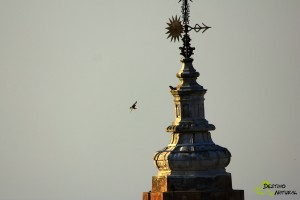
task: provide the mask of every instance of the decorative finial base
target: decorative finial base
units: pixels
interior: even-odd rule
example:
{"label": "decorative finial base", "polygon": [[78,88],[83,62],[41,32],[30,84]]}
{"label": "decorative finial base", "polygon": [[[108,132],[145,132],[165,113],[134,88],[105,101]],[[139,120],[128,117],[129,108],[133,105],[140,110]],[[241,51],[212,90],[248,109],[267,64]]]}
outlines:
{"label": "decorative finial base", "polygon": [[204,97],[206,90],[195,81],[200,74],[196,71],[192,64],[193,58],[184,58],[181,60],[182,66],[177,75],[180,81],[177,87],[171,89],[171,93],[174,97],[175,109],[175,119],[171,125],[167,127],[167,132],[171,132],[171,139],[168,146],[157,152],[154,156],[154,162],[158,169],[158,175],[152,177],[152,191],[147,193],[143,193],[143,200],[244,200],[244,194],[243,190],[232,190],[231,174],[226,172],[225,168],[230,163],[231,153],[225,148],[215,144],[212,139],[210,131],[215,129],[215,126],[211,124],[205,119],[204,104]]}

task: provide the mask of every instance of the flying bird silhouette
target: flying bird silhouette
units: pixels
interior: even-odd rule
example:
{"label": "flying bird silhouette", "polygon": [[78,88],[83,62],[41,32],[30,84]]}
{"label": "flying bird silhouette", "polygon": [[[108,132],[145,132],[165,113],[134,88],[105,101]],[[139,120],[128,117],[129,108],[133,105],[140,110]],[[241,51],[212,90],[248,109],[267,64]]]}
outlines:
{"label": "flying bird silhouette", "polygon": [[131,111],[138,108],[136,108],[137,101],[130,107],[130,111]]}
{"label": "flying bird silhouette", "polygon": [[177,89],[171,86],[168,87],[172,90],[176,90]]}

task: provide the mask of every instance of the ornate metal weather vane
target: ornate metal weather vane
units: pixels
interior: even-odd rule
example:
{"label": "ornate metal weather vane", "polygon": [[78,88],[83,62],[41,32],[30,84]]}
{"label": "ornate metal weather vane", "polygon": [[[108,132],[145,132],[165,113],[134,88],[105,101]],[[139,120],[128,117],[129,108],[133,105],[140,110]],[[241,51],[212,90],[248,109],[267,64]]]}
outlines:
{"label": "ornate metal weather vane", "polygon": [[[168,38],[172,37],[171,38],[171,42],[173,39],[175,43],[176,40],[179,41],[179,38],[182,38],[183,44],[183,46],[179,48],[182,52],[180,54],[186,58],[190,58],[193,54],[193,50],[196,48],[190,46],[190,41],[191,41],[190,37],[188,33],[192,30],[195,30],[195,32],[198,32],[202,30],[202,34],[203,33],[208,29],[212,27],[207,26],[203,23],[202,22],[203,27],[198,24],[197,24],[193,27],[189,26],[189,17],[190,10],[189,1],[193,2],[191,1],[193,0],[181,0],[177,3],[182,2],[182,7],[181,5],[182,11],[182,20],[181,22],[180,17],[175,16],[175,19],[172,15],[172,19],[169,19],[168,28],[167,26],[168,32],[165,34],[168,34]],[[183,37],[182,33],[184,33]]]}

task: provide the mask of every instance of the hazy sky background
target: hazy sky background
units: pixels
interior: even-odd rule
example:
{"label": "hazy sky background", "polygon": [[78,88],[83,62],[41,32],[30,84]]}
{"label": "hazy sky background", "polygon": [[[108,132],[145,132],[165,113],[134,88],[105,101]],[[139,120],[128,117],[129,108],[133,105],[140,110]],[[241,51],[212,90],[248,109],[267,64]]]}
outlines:
{"label": "hazy sky background", "polygon": [[[126,1],[82,0],[0,0],[0,200],[115,200],[120,199],[135,200],[142,199],[142,192],[151,190],[151,177],[158,173],[151,159],[155,152],[169,144],[170,134],[164,130],[174,119],[173,97],[169,91],[168,85],[176,86],[179,82],[175,75],[180,69],[179,43],[171,43],[166,38],[166,23],[171,16],[181,15],[179,0],[130,0]],[[246,199],[270,199],[270,197],[257,195],[254,190],[264,180],[279,184],[286,184],[288,190],[297,190],[298,196],[275,197],[271,199],[298,199],[300,194],[299,170],[300,166],[299,128],[300,110],[300,0],[195,0],[191,5],[191,25],[203,22],[213,28],[204,33],[191,33],[192,46],[196,47],[193,66],[201,73],[197,81],[208,90],[205,103],[206,119],[217,127],[212,133],[213,142],[229,149],[234,157],[226,170],[232,173],[233,188],[244,189]],[[130,113],[128,108],[136,99],[138,110]]]}

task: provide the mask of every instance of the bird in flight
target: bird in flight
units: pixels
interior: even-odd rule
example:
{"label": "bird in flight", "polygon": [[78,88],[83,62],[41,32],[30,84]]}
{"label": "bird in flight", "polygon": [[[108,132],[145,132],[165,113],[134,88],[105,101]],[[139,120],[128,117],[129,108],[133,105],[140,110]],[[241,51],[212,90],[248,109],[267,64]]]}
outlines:
{"label": "bird in flight", "polygon": [[138,108],[136,108],[137,101],[130,107],[130,111],[131,111]]}

